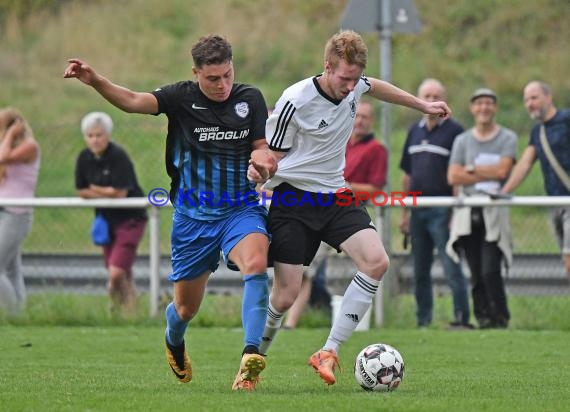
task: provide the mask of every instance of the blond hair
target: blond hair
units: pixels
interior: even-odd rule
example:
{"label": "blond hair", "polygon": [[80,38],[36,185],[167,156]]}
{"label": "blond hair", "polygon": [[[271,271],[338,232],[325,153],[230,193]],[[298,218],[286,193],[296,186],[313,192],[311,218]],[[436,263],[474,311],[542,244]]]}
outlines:
{"label": "blond hair", "polygon": [[[15,121],[20,120],[24,122],[24,130],[15,137],[13,143],[12,147],[14,148],[18,146],[23,142],[25,138],[29,137],[34,138],[30,127],[23,117],[19,111],[10,107],[6,107],[8,108],[0,109],[0,142],[3,140],[7,132],[10,127]],[[2,182],[5,176],[6,170],[6,165],[0,165],[0,182]]]}
{"label": "blond hair", "polygon": [[326,45],[324,55],[325,65],[328,62],[334,70],[342,59],[344,61],[350,65],[357,65],[363,69],[366,67],[367,63],[368,52],[367,47],[359,34],[350,30],[345,30],[337,33],[328,40]]}

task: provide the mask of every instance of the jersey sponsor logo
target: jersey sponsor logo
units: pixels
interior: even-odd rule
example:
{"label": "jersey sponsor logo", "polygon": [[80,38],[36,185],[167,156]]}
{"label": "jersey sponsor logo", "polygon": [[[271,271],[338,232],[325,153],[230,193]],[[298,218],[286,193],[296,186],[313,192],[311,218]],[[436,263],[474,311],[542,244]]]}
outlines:
{"label": "jersey sponsor logo", "polygon": [[247,138],[249,134],[249,129],[239,131],[231,131],[205,132],[199,134],[199,142],[209,141],[232,140],[239,140]]}
{"label": "jersey sponsor logo", "polygon": [[207,107],[197,106],[194,102],[192,105],[192,109],[199,110],[206,110],[208,109]]}
{"label": "jersey sponsor logo", "polygon": [[234,130],[230,131],[220,131],[220,127],[217,126],[213,127],[197,127],[194,129],[194,133],[198,134],[198,139],[200,142],[209,141],[232,140],[238,140],[247,138],[250,132],[249,129],[238,131]]}
{"label": "jersey sponsor logo", "polygon": [[234,109],[236,113],[239,117],[244,118],[249,114],[249,106],[247,102],[240,102],[235,105]]}
{"label": "jersey sponsor logo", "polygon": [[328,126],[328,123],[323,119],[318,126],[318,130],[322,129]]}
{"label": "jersey sponsor logo", "polygon": [[213,126],[215,127],[197,127],[194,129],[194,133],[215,132],[219,131],[219,126]]}

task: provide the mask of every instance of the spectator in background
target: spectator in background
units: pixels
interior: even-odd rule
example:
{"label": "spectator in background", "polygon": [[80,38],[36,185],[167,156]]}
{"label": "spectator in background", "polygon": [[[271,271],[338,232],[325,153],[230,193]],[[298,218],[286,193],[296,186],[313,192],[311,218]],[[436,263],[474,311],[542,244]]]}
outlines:
{"label": "spectator in background", "polygon": [[[508,208],[488,206],[484,207],[456,207],[453,212],[450,238],[446,250],[455,260],[459,262],[458,250],[463,250],[471,273],[474,313],[480,328],[507,328],[510,317],[505,287],[502,275],[502,262],[510,268],[512,260],[512,244]],[[449,185],[459,185],[459,193],[466,196],[474,196],[483,194],[497,194],[508,177],[515,161],[517,146],[517,135],[511,130],[496,123],[495,118],[497,111],[497,96],[492,90],[483,88],[475,91],[471,98],[470,110],[474,120],[474,127],[459,135],[453,145],[448,172]]]}
{"label": "spectator in background", "polygon": [[[357,192],[367,192],[372,196],[374,192],[381,191],[386,183],[387,165],[387,150],[374,136],[373,130],[374,118],[374,110],[371,102],[362,100],[358,103],[352,132],[346,147],[344,176],[348,187]],[[321,265],[326,265],[327,256],[331,248],[322,242],[313,261],[304,274],[299,295],[289,310],[283,328],[294,328],[309,300],[314,278]]]}
{"label": "spectator in background", "polygon": [[[570,196],[570,146],[570,109],[564,109],[558,110],[553,103],[552,93],[549,85],[540,81],[531,81],[524,87],[524,104],[530,118],[538,122],[532,129],[529,143],[523,152],[519,162],[515,166],[510,177],[501,190],[506,193],[512,192],[523,182],[537,159],[540,163],[546,192],[550,196]],[[570,206],[551,208],[550,214],[555,232],[563,256],[566,273],[570,281]],[[542,134],[553,155],[553,160],[547,154],[548,150],[542,140]],[[559,167],[554,164],[558,163]]]}
{"label": "spectator in background", "polygon": [[[87,148],[80,152],[76,162],[75,173],[75,185],[79,196],[87,199],[141,197],[145,195],[138,183],[134,167],[125,150],[111,140],[113,122],[108,114],[101,112],[92,112],[82,118],[81,129]],[[134,311],[136,302],[136,292],[132,269],[138,247],[145,229],[147,217],[146,209],[108,208],[96,208],[95,212],[102,214],[109,224],[111,235],[111,242],[103,247],[104,260],[108,273],[108,290],[111,301],[111,312],[123,310],[130,314]]]}
{"label": "spectator in background", "polygon": [[[39,146],[33,135],[31,128],[21,114],[13,108],[0,109],[0,198],[21,198],[34,197],[37,182],[40,163],[40,153]],[[9,315],[14,315],[24,308],[26,300],[26,293],[24,280],[21,269],[21,244],[31,229],[33,213],[33,209],[17,207],[0,207],[0,312],[4,311]]]}
{"label": "spectator in background", "polygon": [[[460,265],[452,260],[445,251],[446,245],[449,238],[449,222],[452,209],[444,207],[430,207],[428,208],[402,208],[400,228],[404,236],[411,236],[411,241],[414,273],[417,327],[426,327],[431,324],[433,313],[433,297],[432,268],[435,248],[443,268],[445,277],[450,288],[453,302],[453,320],[449,326],[453,328],[474,328],[469,322],[470,314],[467,283]],[[447,169],[452,146],[457,135],[463,132],[463,127],[452,119],[444,119],[431,115],[425,115],[410,127],[399,166],[403,172],[403,192],[420,192],[424,196],[453,196],[452,188],[447,181]],[[446,91],[441,82],[435,79],[425,79],[418,88],[418,96],[428,101],[447,100]]]}
{"label": "spectator in background", "polygon": [[344,177],[349,187],[356,192],[367,192],[371,195],[375,192],[381,191],[386,184],[386,180],[388,160],[387,149],[374,136],[373,130],[374,120],[374,109],[371,102],[364,100],[358,103],[356,110],[356,114],[353,129],[349,140],[346,147],[346,162],[344,172]]}

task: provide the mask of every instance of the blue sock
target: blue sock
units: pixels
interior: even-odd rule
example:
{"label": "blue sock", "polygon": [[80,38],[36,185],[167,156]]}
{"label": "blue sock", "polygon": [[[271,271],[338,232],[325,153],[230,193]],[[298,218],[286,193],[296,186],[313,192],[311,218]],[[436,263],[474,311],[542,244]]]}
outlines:
{"label": "blue sock", "polygon": [[166,332],[166,338],[169,344],[174,346],[178,346],[182,344],[184,340],[184,336],[188,323],[180,318],[175,308],[174,302],[171,302],[167,307],[165,313],[167,323]]}
{"label": "blue sock", "polygon": [[264,273],[257,275],[248,275],[244,276],[244,288],[242,304],[242,322],[245,336],[244,341],[245,346],[254,346],[259,349],[267,317],[268,297],[268,275]]}

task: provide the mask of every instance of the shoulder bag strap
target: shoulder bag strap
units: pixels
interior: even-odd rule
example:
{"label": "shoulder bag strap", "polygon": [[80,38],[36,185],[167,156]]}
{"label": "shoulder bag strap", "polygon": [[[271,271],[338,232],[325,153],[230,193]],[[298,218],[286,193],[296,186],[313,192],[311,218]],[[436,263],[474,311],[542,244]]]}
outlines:
{"label": "shoulder bag strap", "polygon": [[570,191],[570,178],[564,170],[556,158],[552,151],[547,139],[544,124],[540,124],[540,141],[545,154],[551,166],[568,191]]}

